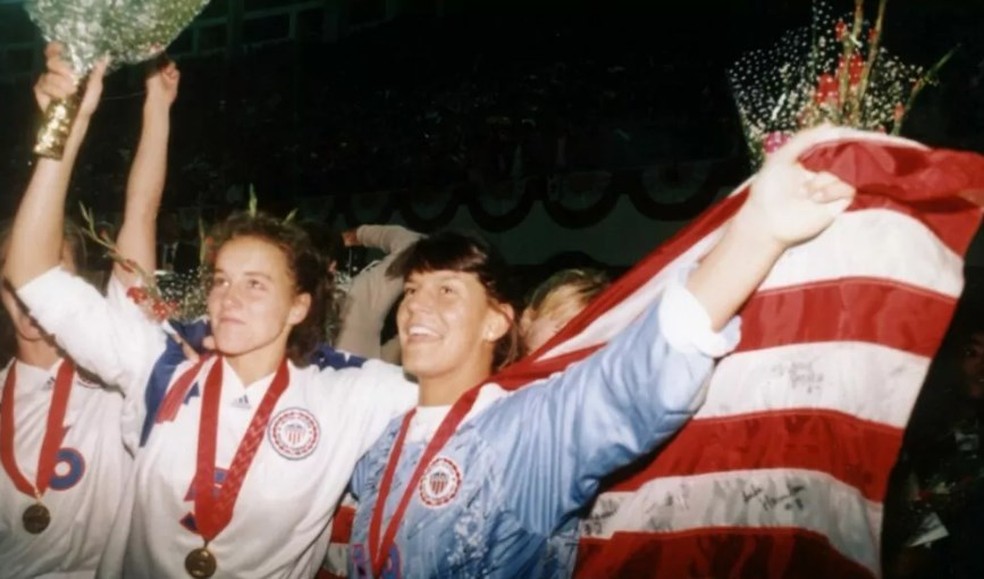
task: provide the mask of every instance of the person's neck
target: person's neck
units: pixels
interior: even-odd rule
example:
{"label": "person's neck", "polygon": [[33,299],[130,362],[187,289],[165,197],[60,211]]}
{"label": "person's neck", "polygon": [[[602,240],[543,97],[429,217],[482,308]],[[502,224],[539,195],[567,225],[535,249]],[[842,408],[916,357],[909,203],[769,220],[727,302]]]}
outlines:
{"label": "person's neck", "polygon": [[464,393],[486,380],[490,375],[490,371],[486,369],[473,370],[463,369],[450,375],[426,378],[418,378],[419,392],[419,406],[425,407],[430,406],[445,406],[454,404]]}
{"label": "person's neck", "polygon": [[276,371],[285,355],[284,348],[267,347],[263,349],[251,351],[243,354],[232,356],[228,355],[224,356],[229,365],[237,375],[244,386],[248,386]]}
{"label": "person's neck", "polygon": [[17,342],[17,360],[25,364],[39,368],[47,369],[53,366],[61,357],[59,352],[56,347],[44,340],[25,340],[18,337]]}

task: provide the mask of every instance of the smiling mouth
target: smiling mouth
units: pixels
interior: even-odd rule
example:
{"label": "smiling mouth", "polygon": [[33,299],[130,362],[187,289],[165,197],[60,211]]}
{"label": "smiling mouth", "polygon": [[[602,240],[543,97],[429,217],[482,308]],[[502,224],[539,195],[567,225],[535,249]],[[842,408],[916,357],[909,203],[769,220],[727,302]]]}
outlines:
{"label": "smiling mouth", "polygon": [[441,336],[434,330],[425,326],[417,324],[411,324],[406,333],[408,340],[412,341],[423,340],[430,340],[437,339]]}

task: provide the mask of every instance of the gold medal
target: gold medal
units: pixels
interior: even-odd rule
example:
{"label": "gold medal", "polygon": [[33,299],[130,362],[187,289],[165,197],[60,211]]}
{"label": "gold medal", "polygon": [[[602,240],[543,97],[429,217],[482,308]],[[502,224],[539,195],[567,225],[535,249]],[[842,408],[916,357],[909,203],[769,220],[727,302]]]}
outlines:
{"label": "gold medal", "polygon": [[200,579],[206,579],[212,576],[215,572],[217,568],[217,564],[215,558],[207,548],[203,547],[191,551],[187,556],[185,560],[185,567],[190,576]]}
{"label": "gold medal", "polygon": [[45,530],[50,524],[50,512],[42,503],[35,503],[26,509],[22,516],[22,522],[26,531],[31,534],[39,534]]}

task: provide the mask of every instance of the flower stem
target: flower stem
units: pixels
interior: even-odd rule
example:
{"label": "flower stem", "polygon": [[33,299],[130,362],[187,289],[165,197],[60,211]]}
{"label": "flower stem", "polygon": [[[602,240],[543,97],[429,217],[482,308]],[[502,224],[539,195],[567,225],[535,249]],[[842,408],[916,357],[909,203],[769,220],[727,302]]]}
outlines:
{"label": "flower stem", "polygon": [[916,81],[904,107],[901,115],[895,123],[892,130],[891,134],[896,135],[900,133],[901,127],[917,97],[928,84],[935,82],[939,71],[952,57],[961,46],[957,45],[947,53],[939,60],[921,77]]}
{"label": "flower stem", "polygon": [[857,127],[860,122],[864,96],[869,82],[871,72],[877,59],[882,33],[883,22],[887,0],[880,0],[878,10],[877,16],[871,39],[868,45],[868,53],[866,62],[861,77],[856,95],[855,104],[853,108],[852,125]]}
{"label": "flower stem", "polygon": [[842,123],[849,113],[847,99],[850,82],[850,63],[854,52],[855,46],[863,24],[864,0],[855,0],[854,21],[850,30],[843,40],[843,50],[839,73],[838,110],[837,119],[838,123]]}

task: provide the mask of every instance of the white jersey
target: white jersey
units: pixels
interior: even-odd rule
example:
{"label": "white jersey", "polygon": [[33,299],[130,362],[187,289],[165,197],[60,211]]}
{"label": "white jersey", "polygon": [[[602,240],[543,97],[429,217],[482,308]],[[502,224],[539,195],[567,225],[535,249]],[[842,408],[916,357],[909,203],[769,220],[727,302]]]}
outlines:
{"label": "white jersey", "polygon": [[[65,434],[57,454],[54,474],[42,499],[51,516],[50,525],[38,535],[27,533],[22,522],[22,515],[36,500],[17,489],[6,470],[0,468],[0,577],[92,577],[108,537],[132,462],[121,441],[121,417],[123,398],[120,393],[88,380],[76,372],[69,396],[64,422]],[[19,471],[33,486],[36,482],[38,461],[52,399],[56,374],[62,361],[47,370],[12,360],[0,373],[0,384],[4,383],[11,368],[15,366],[16,381],[14,388],[15,459]]]}
{"label": "white jersey", "polygon": [[[324,557],[332,516],[356,463],[390,420],[416,404],[417,390],[396,366],[370,361],[361,367],[339,370],[289,367],[290,383],[272,411],[264,437],[244,481],[229,524],[208,546],[218,565],[215,577],[312,577]],[[226,362],[213,359],[201,366],[194,384],[172,420],[157,420],[138,456],[99,571],[101,577],[187,577],[184,561],[189,552],[204,545],[195,528],[192,482],[196,469],[198,435],[204,379],[213,364]],[[135,308],[115,306],[75,277],[56,268],[28,283],[18,293],[42,327],[53,333],[66,352],[107,379],[114,378],[127,389],[127,405],[143,406],[143,392],[156,360],[164,351],[165,337],[160,326],[149,321]],[[216,446],[216,486],[220,486],[243,435],[271,381],[272,375],[249,385],[242,384],[228,365],[224,367]],[[192,366],[184,362],[171,377],[171,385]],[[79,323],[91,329],[95,337],[71,330]],[[116,281],[110,283],[110,292],[125,291]],[[137,433],[128,433],[128,441],[137,439]]]}

